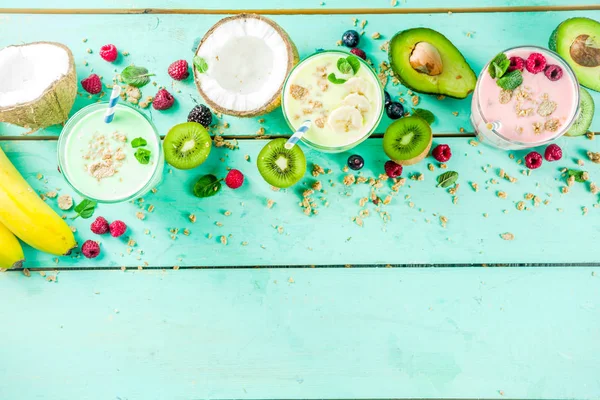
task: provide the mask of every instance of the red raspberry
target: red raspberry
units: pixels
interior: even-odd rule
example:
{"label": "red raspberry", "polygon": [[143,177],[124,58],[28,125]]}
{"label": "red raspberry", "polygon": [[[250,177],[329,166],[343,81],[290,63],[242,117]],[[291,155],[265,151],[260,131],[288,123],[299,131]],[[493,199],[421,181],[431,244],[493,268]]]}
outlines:
{"label": "red raspberry", "polygon": [[236,169],[231,169],[228,173],[225,179],[225,182],[228,187],[232,189],[236,189],[242,186],[242,185],[244,181],[244,176],[240,171]]}
{"label": "red raspberry", "polygon": [[452,155],[451,150],[449,146],[445,144],[440,144],[434,148],[432,152],[432,156],[438,161],[441,162],[446,162],[450,159]]}
{"label": "red raspberry", "polygon": [[350,50],[350,54],[351,53],[365,60],[367,59],[366,53],[361,49],[355,47]]}
{"label": "red raspberry", "polygon": [[178,80],[184,80],[189,76],[188,65],[187,61],[183,60],[179,60],[172,63],[168,68],[168,73],[173,79]]}
{"label": "red raspberry", "polygon": [[91,224],[91,231],[96,234],[101,235],[107,233],[109,230],[109,225],[106,219],[102,217],[97,217],[95,221]]}
{"label": "red raspberry", "polygon": [[542,164],[542,156],[538,152],[532,151],[534,152],[531,152],[525,156],[525,160],[527,168],[531,169],[535,169],[539,168]]}
{"label": "red raspberry", "polygon": [[391,178],[396,178],[402,175],[403,167],[395,162],[391,160],[390,160],[386,162],[384,166],[386,175]]}
{"label": "red raspberry", "polygon": [[528,58],[526,62],[526,68],[531,74],[536,74],[545,70],[546,64],[546,58],[540,53],[532,53]]}
{"label": "red raspberry", "polygon": [[545,150],[544,157],[547,161],[557,161],[561,159],[562,157],[562,150],[558,145],[554,144],[550,144]]}
{"label": "red raspberry", "polygon": [[102,83],[98,75],[94,74],[91,74],[88,78],[82,79],[81,84],[84,90],[91,94],[97,94],[101,92],[102,90]]}
{"label": "red raspberry", "polygon": [[117,59],[118,55],[117,48],[112,44],[108,44],[101,47],[99,53],[101,58],[109,62],[113,62]]}
{"label": "red raspberry", "polygon": [[556,65],[548,65],[545,69],[544,73],[547,78],[551,81],[557,81],[561,79],[563,75],[563,71],[562,68]]}
{"label": "red raspberry", "polygon": [[515,70],[523,71],[525,66],[525,61],[523,58],[519,57],[510,57],[510,64],[508,68],[508,72],[511,72]]}
{"label": "red raspberry", "polygon": [[127,227],[125,223],[119,220],[116,220],[109,225],[110,232],[112,237],[118,237],[124,234],[127,229]]}
{"label": "red raspberry", "polygon": [[88,240],[82,245],[81,251],[86,258],[96,258],[100,253],[100,247],[99,245],[96,241]]}
{"label": "red raspberry", "polygon": [[152,104],[154,109],[159,110],[165,110],[171,108],[173,105],[175,100],[173,96],[165,89],[160,89],[155,96]]}

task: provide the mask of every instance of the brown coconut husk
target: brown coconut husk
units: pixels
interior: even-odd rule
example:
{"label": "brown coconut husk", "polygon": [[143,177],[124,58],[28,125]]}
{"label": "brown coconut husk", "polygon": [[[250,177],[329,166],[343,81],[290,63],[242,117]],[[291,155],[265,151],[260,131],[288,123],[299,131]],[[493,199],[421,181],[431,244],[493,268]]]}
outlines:
{"label": "brown coconut husk", "polygon": [[50,44],[61,48],[67,52],[69,60],[69,68],[67,74],[55,81],[48,87],[44,91],[38,98],[29,102],[20,104],[14,106],[0,107],[0,122],[5,122],[30,129],[33,131],[53,125],[63,123],[67,120],[72,107],[74,103],[77,92],[77,78],[74,61],[72,53],[68,47],[59,43],[42,41],[8,47],[21,47],[40,44]]}
{"label": "brown coconut husk", "polygon": [[[286,76],[288,76],[293,68],[299,61],[299,54],[297,48],[290,38],[286,31],[273,20],[257,14],[240,14],[231,17],[223,18],[207,31],[200,43],[195,53],[197,55],[205,40],[221,25],[232,20],[254,18],[262,21],[272,26],[282,38],[286,46],[286,49],[289,56],[286,71]],[[281,105],[281,93],[283,89],[284,82],[282,82],[279,88],[273,97],[264,105],[254,110],[240,111],[231,110],[220,106],[212,101],[203,91],[201,85],[199,78],[200,74],[194,66],[193,69],[196,86],[199,92],[209,107],[217,112],[238,117],[253,117],[263,115],[269,113]]]}

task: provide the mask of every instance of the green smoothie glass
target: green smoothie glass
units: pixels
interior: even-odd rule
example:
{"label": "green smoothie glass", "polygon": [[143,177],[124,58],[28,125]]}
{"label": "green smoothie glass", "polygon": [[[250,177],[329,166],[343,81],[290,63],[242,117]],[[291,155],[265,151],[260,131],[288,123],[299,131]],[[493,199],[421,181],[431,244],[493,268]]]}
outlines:
{"label": "green smoothie glass", "polygon": [[70,186],[81,196],[102,203],[118,203],[141,197],[161,182],[164,166],[164,156],[159,135],[153,123],[141,112],[127,105],[117,104],[112,122],[107,123],[103,120],[109,103],[104,102],[90,105],[80,110],[65,124],[58,141],[58,163],[60,171]]}
{"label": "green smoothie glass", "polygon": [[374,131],[381,120],[384,109],[384,90],[375,71],[368,63],[358,57],[343,51],[331,50],[318,52],[301,61],[290,73],[284,85],[282,93],[282,110],[287,123],[293,131],[297,131],[305,122],[310,127],[300,139],[307,145],[320,151],[333,153],[346,151],[356,146],[368,138]]}

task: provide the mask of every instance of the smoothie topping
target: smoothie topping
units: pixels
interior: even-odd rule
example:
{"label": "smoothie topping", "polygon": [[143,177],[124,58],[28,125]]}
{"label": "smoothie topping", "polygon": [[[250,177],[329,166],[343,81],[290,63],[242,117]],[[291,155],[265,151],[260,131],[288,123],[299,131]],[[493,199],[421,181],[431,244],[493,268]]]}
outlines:
{"label": "smoothie topping", "polygon": [[[88,147],[90,150],[81,157],[92,162],[84,166],[89,175],[95,178],[99,181],[105,178],[113,176],[118,172],[117,168],[121,167],[123,161],[126,157],[124,151],[119,147],[114,151],[105,135],[93,135]],[[126,142],[128,137],[118,132],[113,132],[112,136],[113,140],[120,142]]]}
{"label": "smoothie topping", "polygon": [[309,92],[307,89],[301,86],[296,84],[292,84],[290,87],[290,93],[294,99],[299,100],[303,100],[308,96]]}
{"label": "smoothie topping", "polygon": [[556,110],[557,104],[556,102],[549,100],[546,97],[540,104],[537,110],[538,115],[545,117],[550,115]]}

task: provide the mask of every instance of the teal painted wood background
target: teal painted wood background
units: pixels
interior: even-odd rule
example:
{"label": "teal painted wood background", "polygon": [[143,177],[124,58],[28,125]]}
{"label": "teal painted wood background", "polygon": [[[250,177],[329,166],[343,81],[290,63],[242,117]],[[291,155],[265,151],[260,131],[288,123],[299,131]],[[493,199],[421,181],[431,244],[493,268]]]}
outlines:
{"label": "teal painted wood background", "polygon": [[[599,140],[561,138],[564,159],[523,176],[522,152],[507,153],[470,143],[469,102],[421,96],[421,106],[436,113],[435,142],[451,144],[454,155],[448,166],[461,174],[457,205],[450,194],[435,187],[435,177],[442,171],[432,159],[406,169],[405,176],[423,173],[424,181],[409,180],[383,210],[392,216],[387,224],[377,215],[366,217],[362,228],[351,220],[365,207],[374,214],[375,205],[359,206],[359,199],[368,195],[367,185],[343,186],[343,166],[348,154],[326,155],[305,149],[309,163],[332,169],[332,174],[319,177],[327,192],[318,195],[319,215],[307,218],[298,206],[303,190],[317,180],[308,173],[300,186],[275,193],[261,179],[253,163],[265,141],[252,139],[262,126],[268,135],[290,135],[279,110],[265,116],[265,120],[224,118],[231,126],[225,135],[240,138],[238,150],[214,149],[209,161],[194,172],[168,171],[156,194],[148,194],[142,203],[98,207],[97,214],[126,220],[131,228],[127,238],[102,240],[102,257],[92,261],[77,256],[56,258],[25,248],[31,278],[17,271],[0,274],[0,291],[6,300],[0,314],[5,329],[0,348],[0,399],[29,398],[54,399],[327,398],[599,398],[600,269],[596,247],[600,239],[598,198],[584,183],[561,195],[563,167],[583,168],[600,184],[600,167],[587,161],[583,167],[576,166],[588,150],[600,151]],[[172,59],[190,58],[197,39],[223,15],[192,14],[74,15],[87,8],[121,13],[133,8],[190,9],[277,9],[289,14],[272,16],[289,32],[304,57],[318,48],[333,46],[354,17],[368,21],[363,46],[376,64],[387,57],[378,47],[398,30],[416,26],[433,27],[448,36],[463,52],[476,72],[500,49],[525,43],[544,46],[554,26],[570,16],[600,17],[596,0],[478,1],[400,0],[394,9],[388,0],[289,1],[187,0],[98,0],[91,2],[26,0],[0,3],[0,46],[40,40],[62,41],[73,50],[80,80],[94,71],[107,81],[129,62],[144,65],[156,73],[157,83],[172,86],[165,70]],[[0,146],[37,191],[70,191],[56,170],[56,139],[61,127],[54,127],[23,137],[24,130],[0,124]],[[207,172],[223,176],[228,166],[245,172],[248,183],[239,191],[223,190],[217,198],[198,200],[189,194],[194,179]],[[177,105],[167,113],[149,112],[162,134],[183,119],[199,97],[191,81],[173,85]],[[355,149],[367,159],[363,176],[378,176],[385,160],[377,137]],[[131,54],[113,66],[98,59],[97,48],[110,41]],[[366,7],[401,12],[426,8],[431,14],[358,14],[349,9]],[[91,238],[86,220],[71,221],[79,241]],[[497,177],[500,167],[519,180],[514,184]],[[80,96],[72,112],[96,100]],[[523,198],[527,192],[540,196],[539,207]],[[326,16],[310,14],[325,9],[346,14]],[[503,241],[499,234],[513,232],[515,241]],[[518,12],[521,6],[540,7],[536,12]],[[519,211],[515,203],[525,200],[529,210]],[[386,118],[376,132],[380,136],[390,122]],[[488,12],[490,7],[507,7],[508,12]],[[600,119],[596,118],[591,130],[600,132]],[[384,198],[390,191],[387,182],[379,193]],[[382,40],[370,40],[372,32],[381,32]],[[441,214],[449,219],[446,228],[439,223]],[[498,198],[497,191],[507,192],[507,199]],[[188,218],[191,212],[198,218],[193,225]],[[405,89],[388,87],[393,95]],[[511,264],[517,268],[484,267]],[[148,86],[143,95],[154,95]]]}

